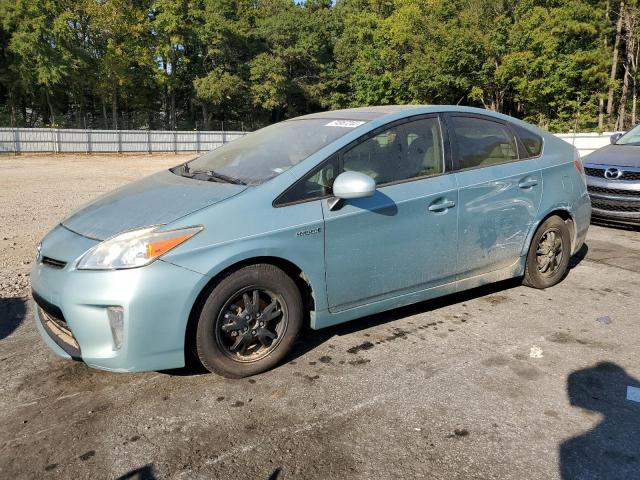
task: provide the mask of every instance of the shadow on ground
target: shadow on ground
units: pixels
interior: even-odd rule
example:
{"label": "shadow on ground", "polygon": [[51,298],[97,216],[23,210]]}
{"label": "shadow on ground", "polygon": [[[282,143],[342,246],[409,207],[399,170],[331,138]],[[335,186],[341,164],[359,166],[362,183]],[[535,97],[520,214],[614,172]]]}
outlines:
{"label": "shadow on ground", "polygon": [[569,262],[568,268],[570,269],[574,268],[580,264],[584,260],[588,254],[589,248],[586,242],[571,258]]}
{"label": "shadow on ground", "polygon": [[26,316],[26,300],[23,298],[0,298],[0,341],[12,334],[20,325],[24,320]]}
{"label": "shadow on ground", "polygon": [[124,475],[116,479],[118,480],[156,480],[156,476],[154,472],[153,464],[149,464],[142,467],[128,472]]}
{"label": "shadow on ground", "polygon": [[640,388],[640,381],[632,377],[619,365],[609,362],[604,362],[591,367],[579,370],[570,374],[567,381],[567,392],[571,405],[592,412],[598,412],[603,418],[593,429],[565,441],[560,445],[560,472],[562,480],[587,479],[623,479],[640,478],[640,403],[627,400],[627,388],[632,387]]}
{"label": "shadow on ground", "polygon": [[[521,277],[489,284],[461,292],[437,298],[354,320],[332,327],[324,328],[320,330],[313,330],[307,326],[301,333],[298,341],[282,363],[289,362],[298,358],[313,350],[334,336],[348,335],[366,329],[396,320],[415,315],[425,313],[474,299],[506,291],[521,286],[522,282]],[[196,359],[189,358],[187,367],[163,371],[163,373],[175,376],[188,376],[209,373]],[[569,269],[575,268],[587,255],[589,249],[585,243],[581,248],[570,260]]]}

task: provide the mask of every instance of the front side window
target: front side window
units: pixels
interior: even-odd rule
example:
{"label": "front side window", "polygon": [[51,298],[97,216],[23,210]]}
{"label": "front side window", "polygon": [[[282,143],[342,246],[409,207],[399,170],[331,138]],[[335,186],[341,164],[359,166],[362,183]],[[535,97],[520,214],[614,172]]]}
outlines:
{"label": "front side window", "polygon": [[357,145],[343,154],[343,167],[345,171],[355,171],[367,174],[375,180],[377,185],[382,185],[443,173],[443,152],[439,122],[437,118],[428,118],[400,124],[380,133],[369,139]]}
{"label": "front side window", "polygon": [[453,131],[460,162],[459,168],[464,169],[494,165],[513,161],[518,159],[517,143],[514,136],[507,127],[497,122],[472,117],[452,116],[450,120]]}
{"label": "front side window", "polygon": [[277,199],[275,203],[281,205],[296,203],[314,199],[322,198],[331,195],[333,182],[338,174],[338,162],[336,156],[325,162],[321,166],[310,173],[301,180],[297,182]]}

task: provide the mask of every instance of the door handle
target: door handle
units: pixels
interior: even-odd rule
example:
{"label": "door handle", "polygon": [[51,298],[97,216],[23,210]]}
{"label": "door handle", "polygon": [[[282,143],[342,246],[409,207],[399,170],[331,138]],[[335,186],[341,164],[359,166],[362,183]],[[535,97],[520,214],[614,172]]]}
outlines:
{"label": "door handle", "polygon": [[538,181],[534,179],[529,179],[527,180],[523,180],[519,182],[518,186],[523,189],[527,189],[537,185]]}
{"label": "door handle", "polygon": [[432,203],[428,208],[429,211],[434,212],[441,212],[449,209],[454,207],[455,206],[455,202],[446,199],[441,202],[437,203]]}

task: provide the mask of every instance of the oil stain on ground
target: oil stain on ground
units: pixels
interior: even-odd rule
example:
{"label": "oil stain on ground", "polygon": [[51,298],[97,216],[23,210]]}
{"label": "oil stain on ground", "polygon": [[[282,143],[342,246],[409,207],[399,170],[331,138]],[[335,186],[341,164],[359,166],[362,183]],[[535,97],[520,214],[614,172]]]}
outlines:
{"label": "oil stain on ground", "polygon": [[366,350],[372,349],[375,345],[369,341],[366,341],[356,346],[352,347],[347,350],[347,352],[352,354],[356,354],[361,351]]}

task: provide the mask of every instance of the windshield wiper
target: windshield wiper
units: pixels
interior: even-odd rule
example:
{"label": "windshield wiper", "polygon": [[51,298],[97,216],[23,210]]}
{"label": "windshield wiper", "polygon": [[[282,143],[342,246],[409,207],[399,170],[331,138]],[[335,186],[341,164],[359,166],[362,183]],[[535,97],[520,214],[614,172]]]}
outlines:
{"label": "windshield wiper", "polygon": [[246,185],[246,183],[236,178],[221,174],[212,170],[207,171],[201,170],[184,171],[192,178],[198,175],[206,175],[208,180],[213,181],[221,181],[225,183],[230,183],[238,185]]}

